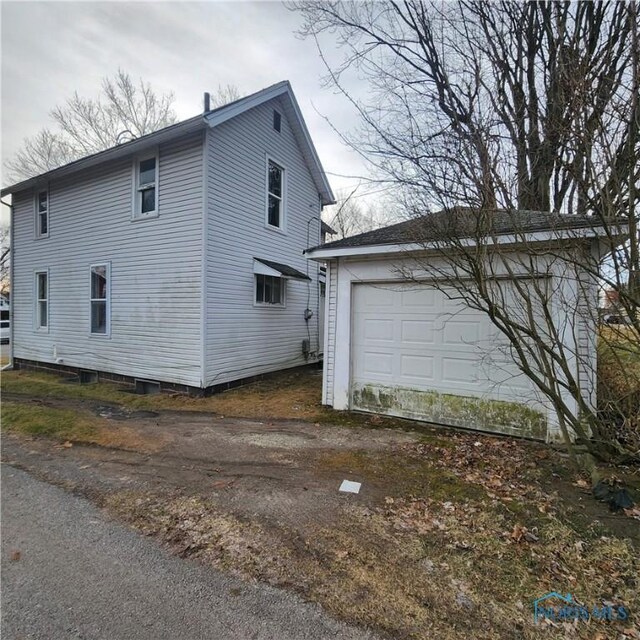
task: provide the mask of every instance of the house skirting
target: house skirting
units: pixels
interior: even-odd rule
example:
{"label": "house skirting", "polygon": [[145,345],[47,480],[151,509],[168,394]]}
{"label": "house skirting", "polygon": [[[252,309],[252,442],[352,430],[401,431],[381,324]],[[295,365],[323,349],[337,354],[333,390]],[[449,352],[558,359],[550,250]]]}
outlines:
{"label": "house skirting", "polygon": [[[35,361],[19,358],[13,358],[13,369],[18,370],[44,372],[53,374],[79,377],[81,373],[88,373],[95,374],[98,382],[114,382],[133,389],[141,378],[96,370],[88,370],[84,368],[60,364]],[[160,392],[176,392],[202,397],[211,395],[261,380],[267,379],[279,372],[268,372],[214,385],[205,388],[150,379],[143,380],[159,384]],[[285,370],[293,372],[321,368],[322,362],[315,362]]]}

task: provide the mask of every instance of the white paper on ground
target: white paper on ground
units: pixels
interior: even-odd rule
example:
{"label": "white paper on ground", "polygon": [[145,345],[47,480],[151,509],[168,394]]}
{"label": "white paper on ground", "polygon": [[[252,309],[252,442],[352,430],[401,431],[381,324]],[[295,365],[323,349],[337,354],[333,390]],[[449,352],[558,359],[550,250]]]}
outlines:
{"label": "white paper on ground", "polygon": [[343,481],[339,489],[342,492],[355,493],[355,494],[359,493],[361,487],[361,483],[347,480],[343,480]]}

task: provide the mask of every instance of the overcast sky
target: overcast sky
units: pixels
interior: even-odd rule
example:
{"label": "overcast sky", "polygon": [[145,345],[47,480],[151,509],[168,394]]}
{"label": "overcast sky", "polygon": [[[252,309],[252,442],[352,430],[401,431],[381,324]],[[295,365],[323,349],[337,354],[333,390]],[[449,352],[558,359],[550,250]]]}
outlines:
{"label": "overcast sky", "polygon": [[352,129],[356,123],[355,115],[347,100],[322,86],[323,65],[312,40],[300,40],[295,34],[301,18],[277,2],[10,2],[1,2],[2,96],[2,160],[13,155],[24,139],[51,123],[47,112],[76,90],[86,97],[97,95],[102,77],[113,74],[120,66],[134,77],[142,77],[162,92],[172,91],[176,98],[175,107],[180,120],[201,112],[204,90],[213,91],[218,85],[235,84],[244,95],[285,79],[291,81],[320,157],[335,190],[356,184],[358,180],[341,178],[332,174],[361,175],[364,169],[358,157],[346,148],[322,116],[326,117],[341,130]]}

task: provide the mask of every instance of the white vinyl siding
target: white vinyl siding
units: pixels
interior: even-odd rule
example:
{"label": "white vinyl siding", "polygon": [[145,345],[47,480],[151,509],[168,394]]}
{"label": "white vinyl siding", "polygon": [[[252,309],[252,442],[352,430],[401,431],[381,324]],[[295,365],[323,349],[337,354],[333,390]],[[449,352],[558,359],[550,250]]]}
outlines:
{"label": "white vinyl siding", "polygon": [[[249,376],[313,362],[318,356],[305,360],[302,351],[302,341],[311,337],[311,352],[319,351],[318,330],[318,265],[307,261],[303,253],[306,248],[320,243],[319,206],[318,193],[291,128],[285,110],[279,100],[272,100],[217,127],[210,132],[208,154],[209,168],[207,259],[206,277],[207,289],[205,372],[206,385],[214,385]],[[255,275],[253,271],[253,258],[261,258],[286,264],[310,276],[311,281],[288,280],[286,284],[286,307],[255,304]],[[270,158],[285,169],[286,221],[287,233],[276,233],[265,225],[265,211],[267,162]],[[273,127],[273,109],[282,113],[280,134]],[[308,304],[313,314],[307,326],[303,316]]]}
{"label": "white vinyl siding", "polygon": [[[160,146],[158,194],[160,217],[147,225],[131,224],[132,158],[113,161],[51,183],[49,190],[51,210],[55,212],[55,231],[45,243],[35,241],[33,234],[33,192],[15,194],[14,227],[15,256],[12,301],[15,357],[51,363],[59,359],[66,365],[149,379],[199,386],[201,355],[200,325],[203,185],[202,178],[202,132]],[[89,266],[111,263],[110,339],[100,340],[90,332]],[[47,265],[50,273],[49,334],[33,332],[34,272]]]}

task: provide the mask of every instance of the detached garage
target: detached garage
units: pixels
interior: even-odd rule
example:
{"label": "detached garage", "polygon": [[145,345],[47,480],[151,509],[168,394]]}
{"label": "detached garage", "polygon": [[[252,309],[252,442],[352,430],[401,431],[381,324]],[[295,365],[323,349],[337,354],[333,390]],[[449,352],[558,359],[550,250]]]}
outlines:
{"label": "detached garage", "polygon": [[[331,407],[387,414],[441,424],[547,440],[560,439],[555,411],[542,393],[511,357],[509,342],[484,311],[471,308],[441,282],[434,281],[433,270],[420,267],[443,259],[429,250],[428,238],[416,243],[416,221],[410,221],[323,245],[307,252],[310,258],[327,264],[323,402]],[[572,365],[580,369],[587,401],[592,403],[595,386],[595,326],[584,316],[574,313],[566,337],[576,357]],[[539,214],[528,217],[528,248],[550,242],[549,225],[556,217]],[[505,252],[522,252],[523,242],[503,219],[493,238]],[[556,261],[551,274],[547,265],[544,277],[553,281],[555,289],[574,286]],[[596,284],[572,293],[577,304],[596,304]],[[595,242],[584,224],[577,241],[575,232],[563,240],[568,250],[580,244]],[[513,280],[505,276],[498,285],[506,299],[514,298]],[[518,275],[520,287],[527,287],[531,273]],[[576,296],[585,296],[585,290],[590,300],[578,300]],[[558,238],[553,234],[557,251]]]}

